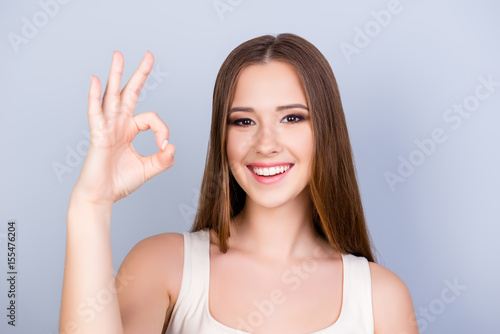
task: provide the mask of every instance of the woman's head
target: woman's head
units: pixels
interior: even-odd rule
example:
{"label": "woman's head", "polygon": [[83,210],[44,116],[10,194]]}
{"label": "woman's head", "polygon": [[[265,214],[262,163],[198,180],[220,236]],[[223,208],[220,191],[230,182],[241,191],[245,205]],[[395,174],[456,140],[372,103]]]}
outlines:
{"label": "woman's head", "polygon": [[[229,235],[229,220],[240,212],[245,203],[246,193],[239,185],[232,172],[239,173],[238,169],[231,171],[228,159],[228,148],[230,149],[229,158],[235,157],[233,148],[226,135],[235,136],[239,134],[228,122],[228,114],[235,101],[236,85],[240,76],[255,73],[274,64],[285,72],[295,73],[300,82],[308,111],[310,128],[312,132],[312,155],[308,187],[313,205],[313,218],[314,226],[319,235],[329,242],[332,247],[341,252],[364,256],[373,262],[373,256],[357,184],[349,137],[339,92],[333,72],[327,60],[316,47],[304,39],[294,34],[280,34],[276,37],[269,35],[261,36],[245,42],[234,49],[225,60],[219,71],[214,88],[211,132],[198,210],[191,232],[210,226],[218,233],[221,251],[226,252],[226,240]],[[274,129],[270,141],[259,146],[258,142],[267,138],[255,138],[249,143],[261,148],[250,152],[258,163],[264,160],[275,161],[272,151],[280,150],[282,141],[272,142],[278,138],[278,129]],[[281,132],[290,133],[290,128],[281,127]],[[266,144],[275,145],[274,149],[265,148]],[[239,166],[244,162],[252,162],[241,158]],[[268,125],[275,124],[268,119]],[[302,97],[297,93],[296,98]]]}
{"label": "woman's head", "polygon": [[[239,73],[227,118],[226,131],[226,150],[230,173],[246,194],[245,203],[251,202],[259,206],[274,208],[288,203],[289,210],[301,210],[309,206],[310,199],[306,187],[310,181],[313,144],[312,126],[305,92],[301,80],[293,67],[287,62],[272,60],[266,63],[261,63],[245,66]],[[273,177],[258,176],[256,173],[277,174]]]}

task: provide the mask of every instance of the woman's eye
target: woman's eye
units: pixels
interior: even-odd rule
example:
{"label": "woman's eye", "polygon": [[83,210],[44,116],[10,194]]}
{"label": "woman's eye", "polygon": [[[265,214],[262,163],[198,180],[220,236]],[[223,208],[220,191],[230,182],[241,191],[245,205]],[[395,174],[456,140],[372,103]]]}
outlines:
{"label": "woman's eye", "polygon": [[236,125],[246,127],[252,124],[248,124],[253,120],[247,118],[245,119],[237,119],[231,122],[232,125]]}
{"label": "woman's eye", "polygon": [[[230,123],[230,124],[239,126],[243,127],[247,127],[250,126],[253,121],[252,120],[247,118],[242,118],[244,119],[237,119],[231,122]],[[285,123],[296,123],[306,118],[300,115],[291,114],[284,117],[283,120],[286,120]]]}
{"label": "woman's eye", "polygon": [[296,123],[304,119],[304,117],[300,115],[290,114],[292,115],[286,115],[284,119],[292,119],[294,118],[298,120],[295,121],[286,121],[289,123]]}

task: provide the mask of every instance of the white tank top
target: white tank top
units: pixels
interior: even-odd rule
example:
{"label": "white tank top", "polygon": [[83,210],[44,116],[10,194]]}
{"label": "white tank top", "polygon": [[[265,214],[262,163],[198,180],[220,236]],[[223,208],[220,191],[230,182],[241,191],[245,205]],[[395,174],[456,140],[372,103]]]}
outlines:
{"label": "white tank top", "polygon": [[[217,321],[209,312],[208,301],[210,265],[209,261],[210,237],[208,228],[194,232],[184,231],[184,254],[183,275],[178,298],[172,312],[167,329],[165,334],[249,334],[250,332],[229,327]],[[351,254],[342,254],[343,264],[343,298],[340,316],[332,325],[309,334],[374,334],[374,327],[371,291],[371,279],[368,261],[365,257],[358,257]]]}

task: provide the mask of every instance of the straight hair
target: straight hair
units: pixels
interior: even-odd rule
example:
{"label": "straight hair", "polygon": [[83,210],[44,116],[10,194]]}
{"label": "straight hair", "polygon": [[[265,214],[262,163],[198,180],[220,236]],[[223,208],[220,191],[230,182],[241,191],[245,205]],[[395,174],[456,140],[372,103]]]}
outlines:
{"label": "straight hair", "polygon": [[232,174],[228,165],[226,146],[227,115],[233,99],[236,82],[239,74],[246,67],[253,64],[266,64],[272,61],[283,61],[293,66],[300,78],[304,87],[312,122],[314,143],[309,192],[313,205],[313,225],[319,236],[338,252],[363,257],[372,262],[376,262],[372,250],[373,244],[366,225],[362,203],[357,181],[351,146],[339,91],[334,74],[326,58],[313,44],[295,34],[283,33],[276,36],[266,35],[254,38],[243,43],[235,48],[224,61],[218,73],[214,88],[211,128],[204,173],[201,188],[198,209],[190,233],[206,228],[213,229],[218,236],[219,248],[222,253],[227,253],[227,239],[230,235],[230,220],[242,210],[246,199],[246,193],[239,185]]}

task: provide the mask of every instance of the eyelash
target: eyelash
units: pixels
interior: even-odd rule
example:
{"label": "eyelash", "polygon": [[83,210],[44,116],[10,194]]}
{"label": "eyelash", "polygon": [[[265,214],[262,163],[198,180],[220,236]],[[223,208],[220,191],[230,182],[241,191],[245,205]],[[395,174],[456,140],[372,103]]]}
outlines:
{"label": "eyelash", "polygon": [[[250,120],[252,119],[244,118],[239,118],[241,119],[237,119],[229,123],[232,125],[236,125],[242,127],[247,127],[251,125],[246,124],[248,125],[237,124],[239,123],[246,120]],[[290,114],[288,115],[287,115],[283,118],[293,117],[291,116],[298,118],[298,120],[297,121],[287,122],[288,123],[294,124],[299,122],[305,119],[303,116],[295,114]]]}

